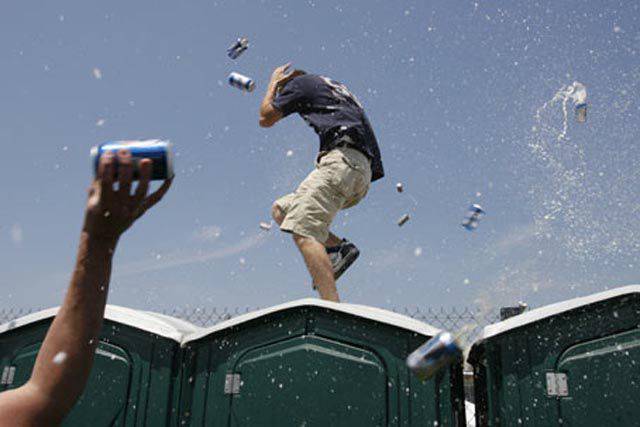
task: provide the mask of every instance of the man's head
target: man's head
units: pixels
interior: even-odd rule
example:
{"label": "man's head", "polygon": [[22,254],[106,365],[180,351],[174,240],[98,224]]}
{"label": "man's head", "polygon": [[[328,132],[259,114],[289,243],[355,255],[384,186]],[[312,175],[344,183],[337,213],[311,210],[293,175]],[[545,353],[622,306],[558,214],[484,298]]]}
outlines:
{"label": "man's head", "polygon": [[301,75],[306,74],[306,72],[302,70],[296,69],[292,71],[289,70],[291,63],[287,63],[287,64],[277,67],[273,71],[271,79],[271,83],[274,84],[278,91],[282,89],[289,81]]}
{"label": "man's head", "polygon": [[292,71],[288,74],[286,79],[279,83],[278,88],[278,92],[280,92],[285,86],[299,77],[304,75],[307,74],[305,71],[296,69]]}

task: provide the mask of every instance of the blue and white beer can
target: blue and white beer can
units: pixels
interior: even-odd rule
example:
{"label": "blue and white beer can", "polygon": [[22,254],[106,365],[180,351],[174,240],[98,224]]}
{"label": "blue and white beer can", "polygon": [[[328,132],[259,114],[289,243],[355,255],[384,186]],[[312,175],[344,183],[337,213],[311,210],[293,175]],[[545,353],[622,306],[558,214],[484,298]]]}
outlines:
{"label": "blue and white beer can", "polygon": [[475,230],[478,227],[481,217],[485,215],[485,212],[480,205],[476,204],[472,204],[469,208],[463,220],[461,225],[468,230],[471,231]]}
{"label": "blue and white beer can", "polygon": [[462,350],[457,342],[451,333],[444,331],[439,333],[414,351],[407,357],[406,362],[409,369],[419,378],[424,381],[430,379],[442,369],[452,364],[462,360]]}
{"label": "blue and white beer can", "polygon": [[165,140],[149,140],[113,141],[92,147],[90,154],[92,167],[96,177],[100,158],[104,153],[109,152],[116,154],[119,150],[124,149],[129,150],[134,166],[134,179],[139,179],[139,161],[146,158],[152,160],[152,169],[151,180],[164,180],[173,178],[174,174],[174,166],[172,144]]}
{"label": "blue and white beer can", "polygon": [[227,49],[227,53],[230,58],[235,60],[249,47],[249,43],[248,38],[244,37],[238,39]]}
{"label": "blue and white beer can", "polygon": [[229,73],[228,81],[230,85],[242,90],[250,92],[254,90],[255,85],[253,79],[236,72]]}
{"label": "blue and white beer can", "polygon": [[588,103],[584,102],[575,105],[575,110],[576,120],[580,123],[582,123],[586,122],[587,116],[587,104]]}

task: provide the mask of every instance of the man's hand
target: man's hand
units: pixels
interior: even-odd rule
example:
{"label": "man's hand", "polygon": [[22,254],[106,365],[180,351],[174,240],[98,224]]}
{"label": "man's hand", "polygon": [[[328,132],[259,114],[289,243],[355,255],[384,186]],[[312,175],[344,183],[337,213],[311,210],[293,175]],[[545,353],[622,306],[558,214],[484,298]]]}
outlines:
{"label": "man's hand", "polygon": [[[76,264],[64,302],[51,325],[37,356],[31,377],[25,385],[0,394],[0,414],[9,414],[9,417],[0,417],[0,426],[58,426],[72,408],[83,391],[90,373],[96,349],[99,344],[115,246],[120,235],[131,226],[133,222],[159,201],[169,188],[172,180],[168,180],[155,192],[147,197],[151,173],[152,161],[146,158],[140,162],[140,180],[134,194],[132,195],[133,166],[130,153],[126,149],[115,154],[105,153],[100,160],[98,176],[90,186],[83,230],[81,234]],[[67,354],[62,362],[56,362],[56,355],[62,353]],[[118,190],[114,190],[117,156]]]}
{"label": "man's hand", "polygon": [[[172,180],[166,180],[157,191],[147,196],[151,174],[152,161],[148,159],[141,160],[139,164],[139,182],[133,196],[131,191],[134,166],[132,162],[130,153],[126,150],[121,150],[115,155],[110,152],[105,152],[100,159],[97,177],[90,186],[83,230],[92,238],[113,242],[117,241],[121,234],[125,231],[141,216],[161,199],[170,187]],[[114,183],[116,179],[116,165],[118,189],[114,191]]]}
{"label": "man's hand", "polygon": [[273,107],[272,103],[276,96],[282,89],[287,82],[298,76],[305,74],[305,72],[301,70],[294,70],[289,72],[290,63],[286,64],[278,67],[273,71],[270,82],[260,107],[260,115],[259,124],[263,127],[270,127],[272,126],[283,117],[282,113]]}
{"label": "man's hand", "polygon": [[301,70],[296,69],[289,72],[289,69],[292,63],[288,63],[281,66],[275,68],[272,74],[270,84],[272,84],[277,91],[281,90],[281,89],[287,82],[296,77],[305,74],[305,72]]}

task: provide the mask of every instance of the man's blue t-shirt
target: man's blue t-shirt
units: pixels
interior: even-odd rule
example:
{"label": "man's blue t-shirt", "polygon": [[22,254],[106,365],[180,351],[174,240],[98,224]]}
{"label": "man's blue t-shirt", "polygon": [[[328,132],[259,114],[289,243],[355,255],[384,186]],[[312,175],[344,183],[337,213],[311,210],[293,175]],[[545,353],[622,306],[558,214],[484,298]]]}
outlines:
{"label": "man's blue t-shirt", "polygon": [[341,137],[348,136],[353,142],[354,147],[371,159],[372,181],[382,178],[384,173],[380,152],[376,138],[363,108],[355,96],[342,84],[322,76],[310,74],[305,74],[294,78],[285,84],[272,103],[285,117],[290,114],[296,112],[313,128],[320,138],[320,152],[329,151],[336,147],[341,141]]}

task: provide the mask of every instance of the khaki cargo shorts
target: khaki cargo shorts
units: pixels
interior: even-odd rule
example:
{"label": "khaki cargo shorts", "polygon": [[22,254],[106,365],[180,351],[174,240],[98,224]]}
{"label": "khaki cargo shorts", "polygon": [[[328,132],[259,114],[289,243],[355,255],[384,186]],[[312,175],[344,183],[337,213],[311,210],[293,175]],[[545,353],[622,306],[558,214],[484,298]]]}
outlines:
{"label": "khaki cargo shorts", "polygon": [[313,238],[323,244],[328,238],[330,224],[339,210],[346,209],[354,206],[366,196],[371,182],[371,169],[369,159],[359,151],[348,147],[339,147],[321,156],[316,163],[316,167],[299,186],[295,192],[280,198],[274,203],[285,213],[285,218],[279,229],[283,231]]}

